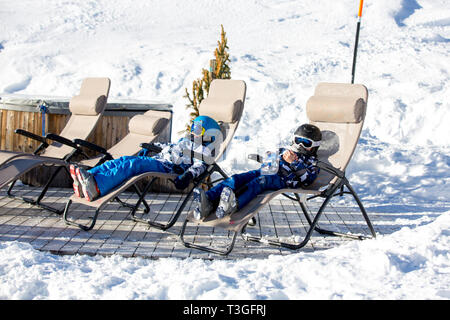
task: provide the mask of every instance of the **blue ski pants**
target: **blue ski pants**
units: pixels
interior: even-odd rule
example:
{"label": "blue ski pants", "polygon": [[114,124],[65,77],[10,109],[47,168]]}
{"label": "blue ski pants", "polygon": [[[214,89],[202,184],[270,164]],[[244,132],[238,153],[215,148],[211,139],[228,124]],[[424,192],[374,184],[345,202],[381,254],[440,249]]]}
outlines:
{"label": "blue ski pants", "polygon": [[101,195],[104,195],[125,181],[134,176],[147,172],[158,172],[167,173],[171,171],[173,164],[169,162],[165,162],[144,156],[123,156],[117,159],[108,161],[98,166],[88,170],[94,177]]}
{"label": "blue ski pants", "polygon": [[224,187],[229,187],[236,193],[238,209],[242,208],[258,195],[267,190],[278,190],[286,187],[285,183],[279,175],[261,175],[260,170],[253,170],[244,173],[236,174],[224,180],[207,191],[206,194],[208,198],[214,205],[218,205],[220,199],[220,195]]}

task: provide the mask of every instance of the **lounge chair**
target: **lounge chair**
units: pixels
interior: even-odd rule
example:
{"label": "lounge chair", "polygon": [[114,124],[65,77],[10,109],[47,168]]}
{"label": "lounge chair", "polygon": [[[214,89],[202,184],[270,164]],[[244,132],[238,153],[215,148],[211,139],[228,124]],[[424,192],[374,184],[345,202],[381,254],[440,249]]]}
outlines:
{"label": "lounge chair", "polygon": [[72,152],[76,152],[77,148],[72,143],[68,144],[67,140],[71,140],[75,138],[86,139],[94,129],[106,106],[110,85],[110,79],[106,78],[87,78],[82,81],[79,95],[73,96],[69,103],[69,108],[71,116],[62,131],[58,134],[50,133],[43,137],[21,129],[16,129],[15,132],[37,141],[41,143],[33,153],[28,153],[2,150],[0,153],[0,166],[15,158],[24,156],[39,155],[52,158],[58,158],[62,159],[71,155]]}
{"label": "lounge chair", "polygon": [[[64,212],[64,219],[68,224],[77,226],[86,231],[93,228],[99,214],[105,205],[129,188],[145,178],[149,179],[144,188],[136,203],[130,210],[131,217],[134,221],[141,222],[162,230],[166,230],[173,226],[184,209],[189,200],[192,195],[193,189],[202,183],[206,182],[211,175],[216,172],[224,178],[228,177],[216,162],[221,158],[230,143],[237,128],[243,112],[246,90],[246,85],[244,81],[236,80],[228,80],[216,79],[211,84],[208,97],[203,100],[199,108],[200,115],[206,115],[211,117],[217,121],[221,127],[224,137],[219,149],[215,156],[208,159],[203,158],[208,164],[206,171],[201,175],[195,179],[189,187],[186,195],[178,210],[173,214],[168,222],[163,223],[140,218],[136,217],[136,211],[144,200],[152,185],[157,179],[164,179],[171,180],[175,179],[177,175],[164,173],[150,172],[144,173],[131,178],[107,194],[91,202],[79,197],[73,196],[68,200]],[[80,224],[70,218],[68,214],[72,202],[81,203],[87,206],[95,208],[95,213],[89,224]],[[197,158],[202,157],[198,155],[193,155]]]}
{"label": "lounge chair", "polygon": [[131,118],[128,125],[128,134],[123,137],[120,141],[107,150],[102,147],[95,144],[79,138],[72,140],[80,147],[84,147],[98,153],[99,155],[95,157],[79,161],[77,165],[87,168],[92,168],[101,164],[106,161],[118,158],[122,156],[128,156],[137,155],[142,148],[140,144],[147,143],[159,142],[161,133],[166,129],[170,122],[171,113],[167,112],[149,110],[144,113],[136,115]]}
{"label": "lounge chair", "polygon": [[[345,175],[345,170],[355,150],[363,125],[367,106],[368,92],[365,86],[355,84],[319,83],[315,89],[314,95],[308,100],[306,108],[308,118],[310,123],[315,125],[321,129],[324,139],[318,153],[320,173],[314,183],[305,189],[284,189],[276,191],[268,191],[259,195],[243,208],[231,215],[218,219],[214,213],[199,221],[194,219],[192,212],[188,213],[179,236],[184,246],[223,255],[229,254],[233,249],[238,232],[244,240],[259,242],[295,250],[304,247],[315,230],[322,234],[362,239],[366,236],[340,233],[319,228],[317,224],[325,208],[333,197],[338,195],[351,194],[356,202],[362,214],[373,237],[377,236],[375,232],[363,205]],[[255,237],[245,234],[246,225],[257,215],[258,211],[278,195],[283,195],[298,203],[310,226],[303,241],[299,243],[289,243]],[[234,232],[231,241],[226,248],[213,248],[185,241],[184,237],[188,223],[200,226],[206,226],[225,229]],[[314,198],[323,198],[323,201],[313,220],[308,212],[307,201]],[[248,155],[252,159],[261,159],[259,155]]]}
{"label": "lounge chair", "polygon": [[[130,119],[128,126],[128,134],[112,147],[107,150],[102,147],[82,139],[75,139],[74,142],[81,147],[87,148],[98,153],[98,156],[88,159],[82,160],[76,163],[77,165],[87,169],[100,165],[106,161],[116,159],[122,156],[130,156],[137,155],[142,149],[142,145],[149,144],[156,142],[160,142],[160,136],[167,129],[170,122],[171,114],[172,113],[150,110],[142,114],[136,115]],[[130,207],[130,205],[120,200],[117,196],[115,200],[125,207]],[[139,195],[142,193],[136,183],[133,187],[134,191]],[[148,212],[149,208],[144,199],[145,211]],[[61,209],[60,213],[64,212]]]}
{"label": "lounge chair", "polygon": [[[82,83],[79,95],[73,97],[69,103],[69,108],[71,112],[71,116],[66,125],[60,134],[49,133],[44,137],[39,136],[21,129],[17,129],[16,132],[41,142],[37,149],[32,154],[28,153],[14,152],[4,151],[0,152],[0,189],[11,183],[7,192],[9,196],[13,197],[12,190],[17,180],[23,175],[31,170],[41,166],[52,166],[56,167],[43,187],[40,194],[37,199],[21,198],[26,202],[40,206],[56,213],[62,213],[51,207],[40,203],[42,199],[45,195],[51,183],[55,178],[62,168],[66,169],[67,162],[79,155],[88,157],[78,145],[72,141],[77,138],[82,139],[87,139],[94,130],[106,106],[110,85],[110,79],[106,78],[85,78]],[[50,140],[55,141],[50,144]]]}

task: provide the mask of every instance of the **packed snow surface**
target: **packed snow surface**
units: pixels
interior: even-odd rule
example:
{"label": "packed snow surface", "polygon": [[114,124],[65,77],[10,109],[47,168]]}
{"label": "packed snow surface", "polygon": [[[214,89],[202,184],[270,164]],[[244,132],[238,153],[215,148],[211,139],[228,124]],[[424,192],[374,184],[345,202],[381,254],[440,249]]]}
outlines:
{"label": "packed snow surface", "polygon": [[[29,245],[17,242],[0,243],[0,299],[450,299],[450,293],[450,201],[450,152],[449,117],[450,7],[447,0],[365,0],[361,26],[355,82],[364,84],[369,90],[368,110],[360,142],[347,171],[348,176],[370,213],[394,214],[406,226],[395,232],[380,236],[376,240],[354,241],[328,250],[257,259],[216,261],[169,259],[149,260],[118,257],[56,256],[35,250]],[[357,13],[359,1],[230,0],[164,1],[98,0],[94,1],[44,0],[0,0],[0,93],[9,94],[72,96],[78,92],[82,79],[91,76],[106,76],[112,80],[110,98],[163,101],[174,105],[173,141],[189,119],[185,91],[209,64],[223,25],[228,39],[232,79],[243,79],[248,86],[243,118],[222,166],[231,174],[255,168],[255,164],[246,160],[247,153],[286,144],[297,126],[306,121],[305,104],[318,82],[350,82]],[[409,219],[411,211],[420,219]]]}

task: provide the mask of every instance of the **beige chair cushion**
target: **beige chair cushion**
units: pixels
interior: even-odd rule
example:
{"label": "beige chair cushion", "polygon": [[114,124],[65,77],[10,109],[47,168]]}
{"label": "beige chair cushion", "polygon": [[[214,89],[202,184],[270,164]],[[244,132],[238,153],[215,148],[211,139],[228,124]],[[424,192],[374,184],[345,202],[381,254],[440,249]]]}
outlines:
{"label": "beige chair cushion", "polygon": [[[323,137],[322,144],[318,151],[319,159],[343,171],[345,170],[355,150],[363,125],[367,107],[368,91],[364,85],[358,84],[334,83],[324,83],[318,84],[314,92],[314,96],[309,99],[306,107],[307,115],[311,124],[316,125],[322,131]],[[327,183],[333,177],[322,171],[318,178],[313,184],[315,185]]]}
{"label": "beige chair cushion", "polygon": [[106,105],[106,96],[103,95],[99,96],[85,96],[79,95],[74,97],[70,100],[69,107],[72,114],[83,115],[96,115],[102,112]]}
{"label": "beige chair cushion", "polygon": [[246,86],[245,82],[241,80],[221,79],[216,79],[211,82],[208,97],[201,102],[199,109],[199,114],[202,115],[208,116],[214,119],[218,122],[220,121],[228,123],[239,121],[243,110],[243,102],[245,101],[246,91]]}
{"label": "beige chair cushion", "polygon": [[366,105],[362,98],[350,97],[328,96],[312,96],[307,100],[306,110],[308,118],[312,121],[321,122],[344,123],[358,123],[363,120],[365,115]]}
{"label": "beige chair cushion", "polygon": [[229,99],[231,98],[238,99],[244,101],[246,93],[246,86],[245,82],[241,80],[221,79],[216,79],[211,82],[208,97],[221,98]]}
{"label": "beige chair cushion", "polygon": [[207,97],[200,103],[199,112],[200,115],[208,116],[212,118],[218,122],[221,121],[231,123],[239,120],[240,115],[242,107],[242,100],[237,100],[232,97],[228,98],[221,98]]}
{"label": "beige chair cushion", "polygon": [[82,82],[79,95],[75,96],[70,100],[69,104],[69,108],[72,114],[83,115],[97,115],[103,112],[106,106],[107,98],[109,94],[110,84],[111,82],[109,78],[85,78]]}
{"label": "beige chair cushion", "polygon": [[129,126],[129,132],[149,136],[156,135],[160,133],[166,126],[169,122],[168,118],[163,118],[141,114],[142,115],[137,115],[130,119]]}
{"label": "beige chair cushion", "polygon": [[345,97],[349,97],[362,98],[367,104],[368,94],[368,90],[364,85],[358,84],[341,83],[337,83],[321,82],[316,87],[314,93],[315,96],[328,96]]}
{"label": "beige chair cushion", "polygon": [[109,78],[85,78],[81,84],[80,93],[81,96],[97,96],[104,95],[108,97],[111,82]]}

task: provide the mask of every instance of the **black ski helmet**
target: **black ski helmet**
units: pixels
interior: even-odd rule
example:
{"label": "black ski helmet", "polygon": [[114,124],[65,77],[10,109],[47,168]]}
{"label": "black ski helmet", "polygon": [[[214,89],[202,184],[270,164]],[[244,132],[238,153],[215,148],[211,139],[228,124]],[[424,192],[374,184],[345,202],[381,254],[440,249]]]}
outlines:
{"label": "black ski helmet", "polygon": [[[296,129],[293,136],[292,146],[294,151],[304,153],[310,155],[316,155],[320,142],[322,139],[322,135],[321,131],[317,126],[310,124],[303,124]],[[296,137],[303,137],[312,140],[313,146],[311,150],[306,150],[302,144],[296,143]]]}

